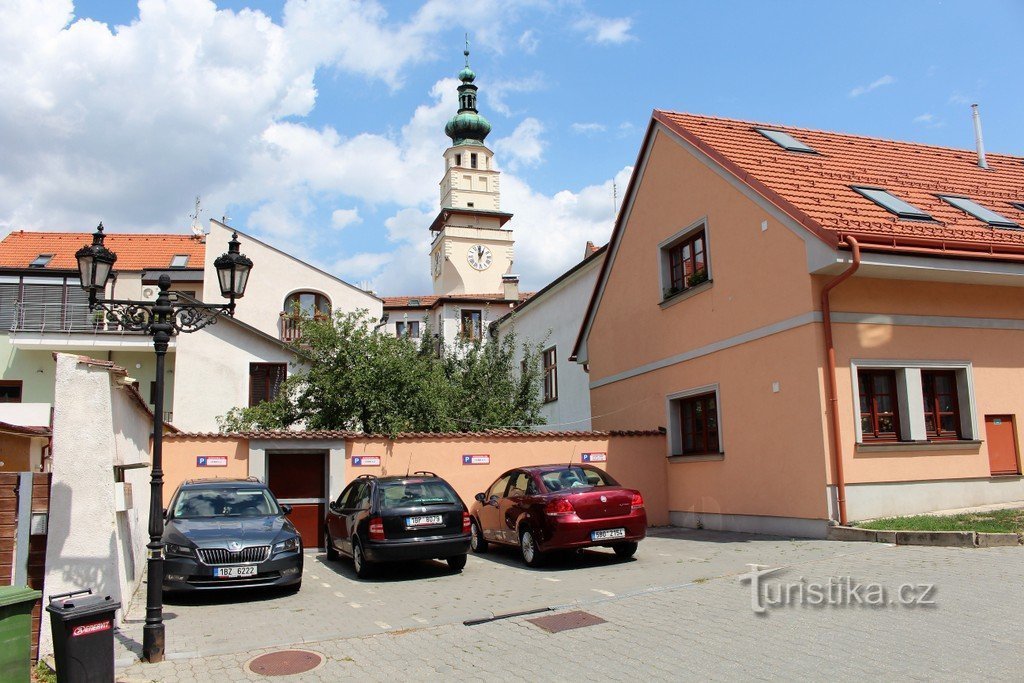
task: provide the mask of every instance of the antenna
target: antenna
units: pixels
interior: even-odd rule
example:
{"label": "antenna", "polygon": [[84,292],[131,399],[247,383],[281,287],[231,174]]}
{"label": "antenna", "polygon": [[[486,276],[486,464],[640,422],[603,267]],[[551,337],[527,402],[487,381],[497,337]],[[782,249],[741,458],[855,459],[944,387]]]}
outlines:
{"label": "antenna", "polygon": [[198,194],[195,199],[195,203],[194,212],[188,216],[192,219],[191,229],[194,236],[199,237],[204,236],[204,231],[200,221],[201,211],[201,198]]}
{"label": "antenna", "polygon": [[409,476],[409,471],[410,473],[411,467],[412,451],[410,451],[409,458],[407,466],[407,469],[406,476]]}
{"label": "antenna", "polygon": [[614,214],[617,213],[617,184],[615,180],[613,180],[613,220],[614,218]]}
{"label": "antenna", "polygon": [[575,456],[577,447],[575,444],[573,447],[573,451],[570,457],[569,461],[567,465],[567,468],[571,468],[572,462]]}

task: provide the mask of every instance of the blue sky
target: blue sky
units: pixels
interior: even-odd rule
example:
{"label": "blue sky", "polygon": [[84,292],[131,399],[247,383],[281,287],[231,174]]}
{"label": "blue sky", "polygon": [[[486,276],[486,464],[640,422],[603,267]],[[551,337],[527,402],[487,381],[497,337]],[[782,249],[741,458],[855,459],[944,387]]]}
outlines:
{"label": "blue sky", "polygon": [[1021,31],[1024,26],[1024,3],[1016,2],[594,2],[546,0],[405,3],[310,0],[293,3],[147,0],[143,3],[55,1],[45,14],[18,0],[0,10],[0,65],[15,76],[0,85],[0,146],[10,150],[11,162],[0,168],[0,229],[90,229],[101,217],[112,231],[186,230],[193,196],[202,194],[207,216],[229,215],[232,223],[348,279],[390,294],[428,292],[427,227],[437,208],[444,120],[454,112],[454,77],[461,65],[462,34],[469,30],[483,113],[494,124],[490,143],[505,174],[503,208],[516,214],[517,264],[526,288],[538,288],[581,257],[585,240],[606,241],[613,221],[612,179],[623,190],[652,108],[664,108],[962,147],[974,145],[969,104],[981,104],[987,150],[1024,155]]}

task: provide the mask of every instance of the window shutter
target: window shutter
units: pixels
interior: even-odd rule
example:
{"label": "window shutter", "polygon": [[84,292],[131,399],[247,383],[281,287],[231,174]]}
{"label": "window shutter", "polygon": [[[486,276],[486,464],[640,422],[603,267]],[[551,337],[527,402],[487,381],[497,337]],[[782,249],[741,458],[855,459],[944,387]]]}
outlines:
{"label": "window shutter", "polygon": [[63,303],[64,292],[63,279],[54,279],[52,283],[33,283],[24,285],[23,300],[23,312],[20,320],[16,321],[17,328],[29,331],[60,331],[65,329]]}
{"label": "window shutter", "polygon": [[17,310],[18,296],[20,285],[16,282],[14,283],[0,283],[0,330],[5,332],[11,330],[15,323]]}

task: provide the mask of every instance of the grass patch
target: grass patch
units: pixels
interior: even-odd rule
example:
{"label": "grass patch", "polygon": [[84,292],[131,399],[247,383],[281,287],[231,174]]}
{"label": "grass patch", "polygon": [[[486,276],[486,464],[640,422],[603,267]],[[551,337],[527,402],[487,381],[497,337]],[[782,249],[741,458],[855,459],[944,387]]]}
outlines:
{"label": "grass patch", "polygon": [[923,515],[880,519],[867,522],[855,523],[856,527],[879,530],[916,531],[973,531],[987,533],[1024,533],[1024,509],[1003,509],[943,516]]}
{"label": "grass patch", "polygon": [[57,683],[57,678],[56,673],[51,670],[46,664],[40,661],[32,671],[31,680],[35,683]]}

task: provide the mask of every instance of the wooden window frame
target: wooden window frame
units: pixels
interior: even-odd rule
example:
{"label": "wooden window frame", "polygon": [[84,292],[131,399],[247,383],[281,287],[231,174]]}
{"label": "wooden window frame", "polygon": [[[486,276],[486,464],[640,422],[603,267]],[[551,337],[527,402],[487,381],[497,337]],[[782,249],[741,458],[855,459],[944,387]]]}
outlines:
{"label": "wooden window frame", "polygon": [[[252,407],[266,401],[275,400],[277,393],[271,394],[272,383],[267,380],[265,384],[267,388],[262,397],[256,397],[254,391],[253,378],[257,371],[262,370],[266,371],[272,368],[276,368],[280,375],[280,381],[278,384],[278,391],[281,385],[287,377],[287,363],[275,363],[261,362],[261,363],[249,363],[249,406]],[[269,373],[267,376],[269,381]]]}
{"label": "wooden window frame", "polygon": [[[858,397],[862,400],[866,395],[868,400],[868,408],[866,414],[863,408],[860,409],[861,425],[861,438],[863,442],[897,442],[902,440],[901,419],[899,409],[899,388],[896,375],[896,370],[892,368],[857,368],[857,377]],[[862,378],[871,378],[885,374],[891,381],[892,391],[891,395],[892,409],[891,413],[894,429],[893,433],[879,431],[879,412],[877,408],[877,394],[874,387],[874,380],[862,382]],[[870,420],[872,427],[872,432],[864,431],[863,421],[866,416]]]}
{"label": "wooden window frame", "polygon": [[543,378],[543,387],[544,403],[556,402],[558,398],[557,373],[557,351],[555,346],[552,346],[542,352],[542,360],[544,373]]}
{"label": "wooden window frame", "polygon": [[[685,291],[702,283],[707,280],[708,266],[707,241],[704,228],[701,228],[679,241],[667,247],[668,263],[668,289],[680,292]],[[699,273],[703,273],[703,278],[698,282],[691,282]],[[702,258],[702,266],[698,268],[698,252]],[[689,256],[684,255],[684,250],[689,246]],[[701,243],[698,251],[697,241]]]}
{"label": "wooden window frame", "polygon": [[300,300],[301,296],[309,294],[314,296],[314,310],[313,317],[318,320],[328,319],[332,310],[332,303],[329,297],[323,293],[311,290],[301,290],[290,293],[285,299],[283,313],[297,318],[301,310],[301,304]]}
{"label": "wooden window frame", "polygon": [[[679,454],[684,456],[705,455],[717,455],[721,453],[721,439],[717,391],[710,391],[676,399],[679,424]],[[691,407],[695,408],[700,404],[703,408],[704,420],[699,432],[695,428],[695,419],[688,418],[687,411]],[[692,435],[694,445],[688,448],[686,444],[688,434]],[[714,428],[709,427],[707,415],[713,415],[714,419]],[[701,444],[698,448],[696,444],[699,435]]]}
{"label": "wooden window frame", "polygon": [[[932,441],[953,441],[962,439],[962,427],[958,393],[957,374],[955,370],[929,370],[921,370],[922,392],[927,440]],[[939,407],[939,398],[935,391],[935,380],[940,376],[950,377],[952,384],[952,403],[953,409],[949,411],[941,411]],[[941,430],[941,417],[951,415],[954,419],[955,429],[951,432]],[[934,429],[927,430],[927,419],[929,415],[932,417]]]}
{"label": "wooden window frame", "polygon": [[4,396],[0,396],[0,403],[23,403],[23,393],[24,389],[22,380],[0,380],[0,387],[5,388],[18,388],[18,395],[16,399],[10,399]]}
{"label": "wooden window frame", "polygon": [[[460,312],[460,335],[465,339],[472,341],[482,340],[483,336],[483,311],[480,309],[462,309]],[[474,314],[479,318],[479,327],[477,328],[473,323]],[[467,329],[467,321],[469,321],[469,329]]]}

